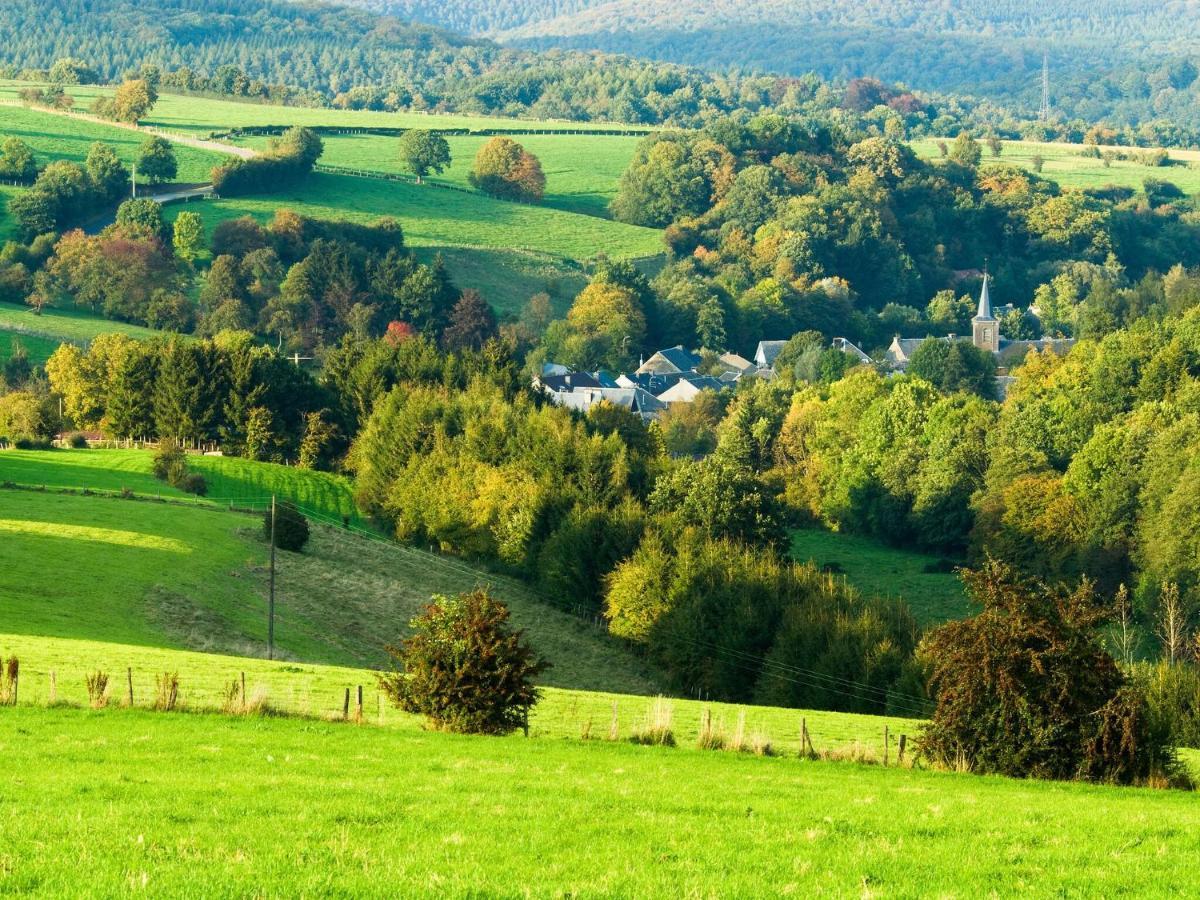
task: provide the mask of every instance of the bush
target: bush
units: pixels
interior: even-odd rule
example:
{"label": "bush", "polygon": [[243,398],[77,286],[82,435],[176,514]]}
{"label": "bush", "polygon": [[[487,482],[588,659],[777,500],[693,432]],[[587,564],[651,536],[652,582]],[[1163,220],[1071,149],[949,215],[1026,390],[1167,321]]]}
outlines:
{"label": "bush", "polygon": [[169,438],[164,438],[160,442],[153,459],[152,470],[155,478],[172,484],[179,476],[180,470],[186,470],[186,454],[176,440]]}
{"label": "bush", "polygon": [[74,449],[87,449],[89,445],[86,436],[81,433],[73,433],[70,437],[68,441],[70,447]]}
{"label": "bush", "polygon": [[508,607],[490,596],[486,590],[479,589],[456,597],[437,596],[411,624],[415,633],[398,647],[387,650],[403,669],[379,677],[381,689],[400,709],[425,716],[433,727],[452,732],[502,735],[527,726],[529,712],[541,696],[532,679],[548,668],[548,664],[536,658],[522,631],[510,629]]}
{"label": "bush", "polygon": [[[294,504],[288,501],[280,501],[275,504],[275,544],[278,548],[292,552],[300,552],[306,544],[310,536],[310,528],[307,520]],[[271,537],[272,517],[271,509],[269,507],[264,514],[263,528],[264,538],[269,541]]]}
{"label": "bush", "polygon": [[192,472],[184,472],[181,477],[177,478],[173,483],[176,488],[187,493],[202,497],[206,495],[207,491],[207,484],[205,479],[200,473]]}
{"label": "bush", "polygon": [[1144,783],[1174,776],[1176,763],[1168,732],[1150,711],[1144,694],[1127,681],[1096,637],[1104,615],[1087,580],[1072,592],[1024,579],[1004,564],[990,559],[981,570],[962,573],[970,594],[984,611],[970,619],[941,626],[920,645],[937,709],[919,741],[920,752],[943,764],[1017,777],[1097,780],[1118,783]]}

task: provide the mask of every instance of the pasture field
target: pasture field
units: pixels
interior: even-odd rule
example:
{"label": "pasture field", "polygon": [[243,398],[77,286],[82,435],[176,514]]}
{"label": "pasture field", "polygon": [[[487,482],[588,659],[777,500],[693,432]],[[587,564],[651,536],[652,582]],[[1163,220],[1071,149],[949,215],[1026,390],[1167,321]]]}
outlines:
{"label": "pasture field", "polygon": [[[142,124],[184,131],[199,132],[202,136],[235,128],[248,128],[275,125],[295,125],[351,128],[418,128],[520,130],[549,128],[589,131],[614,129],[649,132],[650,127],[548,120],[526,120],[510,118],[452,114],[429,114],[414,112],[361,111],[280,106],[246,101],[175,94],[163,92],[150,114],[142,120]],[[76,106],[84,110],[99,95],[112,95],[114,87],[90,86],[67,86],[66,92],[76,99]],[[33,86],[28,82],[0,81],[0,99],[17,100],[20,89]]]}
{"label": "pasture field", "polygon": [[971,614],[970,604],[958,576],[952,573],[926,571],[926,567],[939,563],[938,558],[890,547],[870,538],[814,528],[792,531],[791,555],[799,562],[812,562],[845,577],[850,584],[864,594],[905,599],[920,625],[927,627],[949,620],[964,618]]}
{"label": "pasture field", "polygon": [[[414,247],[443,245],[526,250],[582,261],[603,253],[616,258],[650,257],[664,253],[660,231],[544,207],[500,201],[478,194],[362,177],[316,173],[303,184],[265,197],[230,198],[188,205],[202,215],[208,230],[223,220],[248,215],[267,221],[282,207],[310,217],[370,223],[388,215],[402,224],[407,242]],[[183,207],[167,206],[165,211],[172,219]]]}
{"label": "pasture field", "polygon": [[[120,333],[138,340],[148,340],[164,337],[165,333],[141,326],[101,318],[83,310],[65,309],[46,307],[39,316],[31,307],[0,303],[0,343],[8,343],[8,334],[17,334],[23,339],[41,338],[54,344],[50,353],[62,342],[84,344],[101,334]],[[46,344],[42,342],[41,347],[45,349]]]}
{"label": "pasture field", "polygon": [[547,254],[508,250],[442,246],[412,247],[415,256],[422,262],[431,263],[439,254],[453,282],[459,288],[479,290],[501,319],[518,317],[531,297],[539,293],[546,293],[557,316],[564,316],[573,299],[587,284],[587,276],[577,263]]}
{"label": "pasture field", "polygon": [[[1172,165],[1157,167],[1146,166],[1135,162],[1115,160],[1106,168],[1102,160],[1080,157],[1082,146],[1057,143],[1041,143],[1021,141],[1004,141],[1002,155],[996,159],[985,146],[982,167],[991,163],[1012,164],[1033,171],[1033,156],[1041,155],[1045,163],[1041,176],[1066,188],[1098,188],[1111,185],[1128,187],[1140,192],[1145,179],[1152,178],[1174,183],[1189,197],[1200,192],[1200,152],[1174,149],[1169,150]],[[925,139],[912,142],[912,147],[919,157],[933,160],[940,156],[937,139]],[[1137,152],[1136,148],[1110,148],[1116,151]]]}
{"label": "pasture field", "polygon": [[203,475],[208,485],[207,498],[197,498],[185,494],[155,478],[152,472],[153,452],[148,450],[102,449],[77,450],[64,449],[51,451],[7,451],[0,455],[0,482],[9,481],[22,485],[118,492],[127,489],[138,494],[217,505],[263,505],[273,495],[292,501],[323,516],[340,521],[344,515],[356,526],[366,525],[354,505],[351,482],[343,476],[233,457],[188,455],[189,467]]}
{"label": "pasture field", "polygon": [[[545,207],[608,218],[608,204],[616,194],[619,179],[633,157],[640,138],[627,136],[593,136],[581,135],[519,135],[515,139],[540,160],[546,179]],[[398,155],[399,138],[365,134],[325,135],[322,164],[395,174],[406,174]],[[431,175],[425,180],[470,189],[469,175],[477,152],[489,138],[480,136],[448,136],[452,165],[440,175]],[[268,138],[254,137],[238,142],[260,149],[265,148]]]}
{"label": "pasture field", "polygon": [[[227,512],[205,504],[184,505],[34,491],[0,490],[0,634],[91,640],[144,647],[184,648],[259,657],[266,655],[267,550],[259,516]],[[531,641],[555,666],[545,677],[546,684],[634,693],[652,693],[654,684],[645,667],[597,627],[545,605],[517,582],[472,568],[461,561],[357,535],[337,527],[316,525],[305,554],[277,554],[276,653],[283,659],[357,666],[379,666],[387,660],[382,647],[403,637],[411,619],[434,593],[458,593],[486,583],[511,606],[515,623],[529,631]],[[113,479],[133,482],[128,472]]]}
{"label": "pasture field", "polygon": [[58,340],[35,335],[12,333],[0,328],[0,365],[6,363],[14,354],[18,346],[23,349],[30,361],[36,365],[43,364],[58,347],[62,343]]}
{"label": "pasture field", "polygon": [[[110,145],[128,168],[133,164],[139,147],[150,136],[130,130],[27,108],[0,106],[0,139],[15,137],[25,141],[32,148],[39,167],[61,160],[83,162],[92,144],[98,141]],[[202,183],[208,181],[211,168],[229,158],[216,152],[175,144],[174,148],[179,167],[177,181],[181,183]]]}
{"label": "pasture field", "polygon": [[593,741],[455,736],[421,731],[411,723],[392,728],[282,719],[20,706],[0,709],[0,748],[8,775],[0,784],[0,891],[78,896],[82,872],[96,896],[145,890],[155,895],[658,896],[1183,896],[1191,893],[1200,807],[1188,793],[1038,782]]}

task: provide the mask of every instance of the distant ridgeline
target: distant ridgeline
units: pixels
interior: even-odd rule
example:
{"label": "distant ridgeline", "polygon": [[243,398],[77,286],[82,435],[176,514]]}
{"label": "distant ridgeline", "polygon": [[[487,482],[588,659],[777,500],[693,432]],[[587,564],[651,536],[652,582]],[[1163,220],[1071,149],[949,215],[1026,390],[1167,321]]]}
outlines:
{"label": "distant ridgeline", "polygon": [[[1119,53],[1074,52],[1093,47],[1084,39],[1051,47],[1052,113],[1048,122],[1033,122],[1041,101],[1042,38],[1013,24],[991,36],[984,27],[964,34],[955,23],[923,31],[862,25],[863,11],[825,9],[824,0],[809,0],[809,16],[832,17],[829,27],[809,27],[793,4],[715,2],[680,19],[693,0],[670,4],[609,4],[592,11],[588,0],[491,4],[486,16],[480,3],[360,0],[355,5],[500,36],[503,40],[540,47],[562,42],[580,49],[519,49],[362,9],[261,0],[147,0],[134,6],[113,0],[64,0],[48,6],[35,0],[10,0],[0,21],[0,75],[61,82],[113,81],[147,63],[159,67],[167,91],[247,98],[269,103],[382,110],[408,109],[566,120],[694,127],[735,112],[810,115],[844,107],[863,114],[877,129],[900,127],[908,137],[952,134],[965,127],[1013,136],[1080,140],[1090,125],[1102,119],[1116,128],[1109,142],[1155,146],[1200,144],[1200,85],[1194,64],[1176,53],[1178,40],[1152,45],[1137,41]],[[599,35],[563,27],[557,37],[541,19],[575,23],[571,14],[600,16],[620,7],[630,27]],[[930,90],[976,94],[985,99],[921,94],[874,80],[876,76]],[[1103,40],[1124,39],[1135,20],[1127,17],[1101,35]],[[660,61],[596,54],[592,46],[643,54]],[[665,26],[632,31],[659,15]],[[974,23],[983,14],[960,13],[961,22]],[[679,64],[672,60],[712,65],[711,71]],[[684,32],[671,24],[687,20]]]}
{"label": "distant ridgeline", "polygon": [[1200,25],[1194,4],[1138,0],[1099,0],[1085,4],[1072,0],[961,0],[952,4],[930,0],[691,0],[397,0],[351,0],[359,5],[529,49],[596,50],[724,70],[734,67],[796,76],[814,72],[824,78],[841,80],[869,76],[923,90],[987,97],[1027,117],[1041,109],[1043,56],[1049,55],[1052,112],[1065,118],[1135,125],[1162,118],[1193,128],[1200,124],[1196,59]]}

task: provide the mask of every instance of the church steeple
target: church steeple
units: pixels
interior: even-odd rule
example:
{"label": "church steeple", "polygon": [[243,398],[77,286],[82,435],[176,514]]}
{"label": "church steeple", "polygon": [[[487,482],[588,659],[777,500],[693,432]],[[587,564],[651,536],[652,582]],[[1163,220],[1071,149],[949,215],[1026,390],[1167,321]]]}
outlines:
{"label": "church steeple", "polygon": [[975,319],[977,321],[996,321],[992,311],[989,287],[989,276],[985,271],[984,275],[982,288],[979,300],[978,309]]}
{"label": "church steeple", "polygon": [[972,336],[974,346],[995,353],[999,351],[1000,344],[999,323],[993,313],[990,296],[988,273],[985,271],[976,315],[972,321]]}

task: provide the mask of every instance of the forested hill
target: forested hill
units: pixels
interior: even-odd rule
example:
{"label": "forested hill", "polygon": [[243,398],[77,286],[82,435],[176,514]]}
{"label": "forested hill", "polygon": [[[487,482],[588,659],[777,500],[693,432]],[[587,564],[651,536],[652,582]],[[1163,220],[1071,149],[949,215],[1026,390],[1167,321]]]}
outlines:
{"label": "forested hill", "polygon": [[505,44],[536,48],[559,47],[602,50],[722,69],[735,66],[785,74],[817,73],[828,78],[875,77],[921,89],[987,96],[1035,114],[1041,99],[1040,80],[1043,52],[1050,55],[1054,110],[1065,117],[1135,123],[1162,116],[1193,123],[1200,119],[1200,90],[1193,61],[1200,56],[1200,4],[1193,0],[1098,0],[1086,4],[1071,0],[960,0],[866,0],[850,4],[838,0],[582,0],[358,0],[363,4],[473,33],[492,35]]}
{"label": "forested hill", "polygon": [[148,63],[160,67],[165,88],[213,92],[301,105],[329,105],[376,109],[408,108],[630,123],[692,125],[699,117],[742,109],[756,111],[778,99],[779,79],[716,74],[682,66],[588,53],[516,50],[368,10],[339,5],[279,0],[55,0],[3,0],[0,16],[0,76],[45,81],[56,61],[68,59],[66,84],[87,80],[111,81]]}

